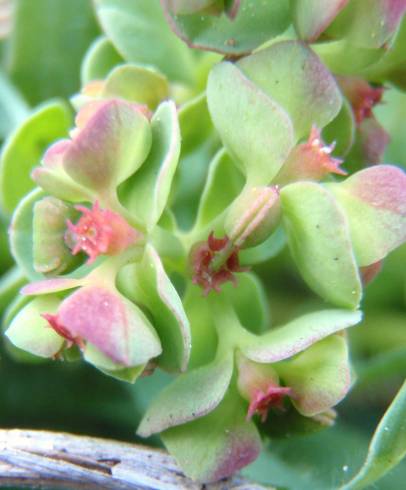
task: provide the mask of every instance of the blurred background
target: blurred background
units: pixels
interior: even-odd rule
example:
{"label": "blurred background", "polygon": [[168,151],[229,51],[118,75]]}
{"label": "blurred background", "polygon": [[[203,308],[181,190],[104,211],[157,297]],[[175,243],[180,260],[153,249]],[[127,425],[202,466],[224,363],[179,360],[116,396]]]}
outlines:
{"label": "blurred background", "polygon": [[[406,245],[386,258],[380,273],[367,288],[364,301],[365,319],[361,326],[351,329],[350,334],[356,382],[350,395],[338,408],[339,418],[336,426],[316,434],[295,438],[294,442],[287,436],[268,443],[260,459],[244,472],[252,478],[287,488],[305,490],[329,489],[350,477],[363,461],[369,440],[380,418],[405,378],[406,368]],[[44,150],[53,140],[64,135],[71,122],[68,98],[80,90],[80,70],[83,57],[93,41],[100,33],[90,0],[0,0],[0,142],[3,146],[3,157],[12,140],[18,142],[18,160],[23,180],[25,168],[31,168],[39,159]],[[134,386],[111,379],[82,363],[40,362],[24,358],[2,339],[0,356],[0,426],[58,430],[136,442],[135,430],[148,401],[171,378],[167,375],[157,374],[152,378],[143,378]],[[313,307],[320,302],[301,281],[286,252],[282,252],[266,266],[257,271],[269,289],[273,324],[279,324],[288,318]],[[406,95],[392,88],[385,90],[383,102],[374,113],[391,138],[383,161],[406,167]],[[7,242],[7,231],[13,203],[5,202],[0,217],[0,308],[4,320],[11,311],[7,308],[23,281],[14,269]],[[405,488],[406,462],[373,487],[384,490]],[[14,133],[26,116],[47,112],[47,119],[40,118],[22,134]],[[49,112],[50,98],[53,104],[65,107],[65,121],[55,107]],[[153,439],[148,443],[159,444],[158,440]]]}

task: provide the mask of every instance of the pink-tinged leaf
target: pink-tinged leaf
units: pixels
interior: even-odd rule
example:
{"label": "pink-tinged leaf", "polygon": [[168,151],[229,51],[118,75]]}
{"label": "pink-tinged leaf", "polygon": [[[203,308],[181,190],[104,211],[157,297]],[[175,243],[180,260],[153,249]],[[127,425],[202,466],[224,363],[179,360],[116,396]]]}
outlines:
{"label": "pink-tinged leaf", "polygon": [[74,288],[79,287],[83,284],[83,280],[70,278],[54,278],[35,282],[27,285],[22,288],[20,292],[24,295],[28,296],[48,294],[63,291]]}
{"label": "pink-tinged leaf", "polygon": [[349,0],[329,0],[327,3],[326,0],[293,0],[292,5],[292,12],[294,25],[299,36],[302,40],[309,42],[314,42],[331,23],[339,13],[347,4]]}
{"label": "pink-tinged leaf", "polygon": [[403,243],[406,239],[406,173],[399,168],[389,165],[377,165],[358,172],[339,184],[328,184],[329,189],[333,192],[338,200],[344,208],[348,217],[352,240],[357,260],[359,266],[367,266],[381,260],[391,251]]}
{"label": "pink-tinged leaf", "polygon": [[279,364],[274,366],[284,383],[291,387],[293,393],[292,402],[301,414],[307,416],[313,416],[329,410],[342,400],[349,390],[351,385],[351,370],[349,362],[347,341],[344,335],[332,335],[314,345],[291,360]]}
{"label": "pink-tinged leaf", "polygon": [[72,143],[68,140],[60,140],[49,147],[44,156],[42,162],[42,166],[35,168],[31,175],[32,179],[47,192],[52,195],[61,199],[69,201],[78,202],[91,199],[92,195],[91,192],[72,180],[66,173],[63,167],[63,159],[64,155]]}
{"label": "pink-tinged leaf", "polygon": [[132,366],[144,364],[161,353],[161,347],[160,342],[152,326],[140,309],[113,289],[100,286],[85,286],[80,289],[64,300],[59,309],[57,317],[59,322],[70,334],[74,339],[82,339],[92,344],[113,361],[124,366]]}
{"label": "pink-tinged leaf", "polygon": [[152,434],[161,432],[169,428],[183,424],[204,416],[213,411],[223,399],[231,381],[233,366],[232,352],[227,357],[215,361],[210,364],[181,375],[171,384],[161,392],[148,409],[137,431],[142,437],[147,437]]}
{"label": "pink-tinged leaf", "polygon": [[347,310],[326,310],[307,314],[294,320],[283,326],[274,329],[263,335],[255,337],[251,335],[245,339],[240,348],[244,355],[253,361],[261,363],[274,363],[291,357],[308,348],[313,344],[334,333],[355,325],[361,321],[362,315],[359,311],[352,312]]}
{"label": "pink-tinged leaf", "polygon": [[395,32],[406,10],[406,0],[351,0],[347,6],[336,19],[328,30],[329,36],[338,37],[344,37],[351,43],[366,48],[380,48],[386,43]]}
{"label": "pink-tinged leaf", "polygon": [[151,132],[147,118],[138,110],[138,106],[122,100],[112,99],[99,104],[96,109],[86,120],[83,127],[74,131],[72,140],[63,156],[63,166],[68,175],[76,182],[95,191],[103,193],[112,190],[136,171],[144,161],[150,149],[151,143]]}
{"label": "pink-tinged leaf", "polygon": [[261,449],[261,442],[259,434],[253,422],[246,420],[246,404],[234,387],[230,387],[226,396],[220,405],[211,413],[197,420],[165,431],[161,436],[166,447],[179,463],[186,475],[201,483],[209,483],[218,481],[231,476],[256,459]]}
{"label": "pink-tinged leaf", "polygon": [[5,334],[10,341],[17,347],[40,357],[50,358],[58,354],[64,343],[64,338],[60,336],[49,326],[47,322],[41,315],[46,311],[51,312],[55,312],[60,304],[60,300],[54,296],[48,296],[35,299],[22,308],[12,321]]}

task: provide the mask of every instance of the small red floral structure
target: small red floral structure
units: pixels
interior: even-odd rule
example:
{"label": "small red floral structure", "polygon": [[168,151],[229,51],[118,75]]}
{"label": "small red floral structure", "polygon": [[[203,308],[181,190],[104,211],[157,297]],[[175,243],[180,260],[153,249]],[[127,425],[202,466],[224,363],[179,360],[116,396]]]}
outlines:
{"label": "small red floral structure", "polygon": [[58,315],[51,314],[45,313],[41,315],[48,323],[51,328],[59,335],[64,338],[67,342],[67,346],[69,349],[73,345],[78,345],[80,349],[84,349],[84,341],[80,338],[72,336],[68,329],[63,326],[59,320]]}
{"label": "small red floral structure", "polygon": [[269,410],[272,408],[283,410],[283,400],[285,396],[292,396],[292,389],[288,387],[284,387],[274,384],[270,384],[266,390],[257,389],[252,396],[249,406],[247,416],[247,420],[251,419],[254,414],[257,413],[261,416],[261,422],[265,422],[267,418]]}
{"label": "small red floral structure", "polygon": [[89,258],[87,263],[90,264],[100,255],[104,254],[109,255],[115,255],[120,253],[126,249],[136,241],[139,235],[137,231],[133,228],[118,214],[107,209],[101,209],[97,201],[91,209],[79,205],[74,207],[83,214],[75,225],[68,219],[67,224],[68,229],[65,235],[65,241],[71,249],[74,256],[81,251],[85,252]]}
{"label": "small red floral structure", "polygon": [[236,278],[234,273],[246,271],[248,269],[240,267],[238,254],[240,249],[234,245],[227,236],[220,238],[215,238],[212,231],[208,238],[207,242],[200,242],[191,250],[191,259],[193,270],[193,283],[202,287],[205,296],[212,290],[220,293],[220,286],[224,283],[229,281],[236,285]]}

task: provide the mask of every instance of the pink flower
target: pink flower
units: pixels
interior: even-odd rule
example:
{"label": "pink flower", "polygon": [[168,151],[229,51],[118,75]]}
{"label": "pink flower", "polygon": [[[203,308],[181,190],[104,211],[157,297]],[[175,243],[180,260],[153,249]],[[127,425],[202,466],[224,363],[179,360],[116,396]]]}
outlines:
{"label": "pink flower", "polygon": [[89,258],[87,263],[90,264],[100,255],[115,255],[120,253],[136,242],[140,234],[133,228],[118,214],[107,209],[101,209],[97,200],[91,209],[79,205],[74,208],[83,213],[76,225],[68,220],[67,223],[68,229],[65,235],[65,242],[71,247],[73,256],[81,251],[85,252]]}

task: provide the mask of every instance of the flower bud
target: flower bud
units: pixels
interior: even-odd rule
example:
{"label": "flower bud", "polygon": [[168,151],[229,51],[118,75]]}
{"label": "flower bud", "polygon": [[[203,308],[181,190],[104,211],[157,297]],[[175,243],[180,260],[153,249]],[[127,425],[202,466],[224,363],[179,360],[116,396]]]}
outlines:
{"label": "flower bud", "polygon": [[252,187],[242,193],[232,205],[227,215],[224,226],[227,234],[231,242],[238,248],[245,248],[257,245],[265,240],[274,231],[280,220],[280,210],[279,191],[276,186],[269,187],[265,186],[261,187]]}

